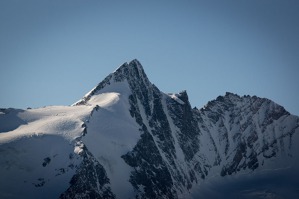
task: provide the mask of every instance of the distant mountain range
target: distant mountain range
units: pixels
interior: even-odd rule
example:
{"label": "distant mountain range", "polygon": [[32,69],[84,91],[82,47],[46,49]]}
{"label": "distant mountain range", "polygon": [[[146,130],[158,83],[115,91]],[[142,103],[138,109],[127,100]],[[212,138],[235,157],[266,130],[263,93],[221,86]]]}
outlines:
{"label": "distant mountain range", "polygon": [[[132,198],[140,199],[147,198],[220,198],[225,196],[214,194],[228,183],[235,187],[237,182],[243,183],[244,187],[236,191],[236,195],[229,195],[230,198],[290,198],[299,197],[298,181],[299,151],[299,117],[292,115],[281,106],[268,99],[251,96],[240,96],[229,92],[209,102],[201,109],[191,108],[186,91],[175,93],[164,93],[149,81],[142,66],[136,59],[120,66],[80,100],[71,106],[47,106],[42,108],[22,110],[18,109],[0,109],[0,198],[85,198],[117,198],[121,199]],[[272,178],[288,186],[281,190],[276,187],[282,187],[276,183],[274,187],[261,185],[263,179],[268,185]],[[231,194],[235,189],[227,187]],[[286,177],[285,173],[295,178]],[[250,183],[245,187],[244,182]]]}

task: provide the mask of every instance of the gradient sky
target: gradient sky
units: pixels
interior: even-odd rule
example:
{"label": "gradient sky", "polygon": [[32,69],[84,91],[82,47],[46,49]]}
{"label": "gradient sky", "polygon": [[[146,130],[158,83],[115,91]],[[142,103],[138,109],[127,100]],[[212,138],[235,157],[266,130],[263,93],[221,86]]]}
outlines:
{"label": "gradient sky", "polygon": [[9,107],[22,108],[50,105],[69,105],[78,100],[124,62],[137,58],[141,63],[151,82],[164,92],[178,92],[186,89],[192,106],[202,107],[209,101],[228,91],[241,95],[249,94],[268,98],[283,106],[293,114],[299,115],[299,0],[236,0],[178,1],[174,0],[152,1],[139,0],[134,1],[70,0],[0,0],[0,107],[5,108]]}

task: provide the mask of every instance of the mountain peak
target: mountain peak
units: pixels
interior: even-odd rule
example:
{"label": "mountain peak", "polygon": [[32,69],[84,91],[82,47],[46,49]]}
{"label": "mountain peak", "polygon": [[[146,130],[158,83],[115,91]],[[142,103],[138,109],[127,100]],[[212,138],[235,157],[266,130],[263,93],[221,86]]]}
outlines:
{"label": "mountain peak", "polygon": [[[150,83],[139,61],[135,59],[123,64],[110,74],[76,104],[81,106],[51,106],[30,110],[0,109],[0,125],[0,141],[0,177],[1,190],[0,198],[46,198],[105,198],[109,199],[134,198],[144,199],[149,198],[209,198],[227,193],[218,193],[206,196],[204,194],[205,190],[217,190],[220,186],[234,187],[228,191],[233,193],[227,197],[243,198],[247,196],[254,197],[266,192],[273,198],[280,195],[275,195],[277,184],[273,188],[272,195],[270,180],[280,182],[282,178],[286,188],[285,193],[294,192],[289,198],[296,198],[298,183],[299,117],[290,115],[284,108],[268,99],[254,96],[240,96],[229,92],[209,102],[205,108],[199,110],[190,106],[186,90],[173,94],[166,94]],[[252,194],[248,191],[248,184],[256,181],[260,183],[249,188],[253,190]],[[244,189],[234,190],[235,184],[240,184]],[[231,175],[229,184],[227,186],[227,175]],[[288,175],[280,175],[287,171]]]}
{"label": "mountain peak", "polygon": [[117,72],[130,69],[135,68],[140,69],[138,70],[143,70],[143,68],[141,64],[137,59],[133,59],[132,61],[123,63],[123,64],[118,67],[113,73],[117,73]]}
{"label": "mountain peak", "polygon": [[129,62],[126,62],[119,67],[111,74],[109,74],[115,77],[113,79],[117,82],[124,81],[125,79],[130,82],[130,81],[134,80],[135,81],[139,79],[147,79],[147,77],[140,62],[136,59],[135,59]]}
{"label": "mountain peak", "polygon": [[117,83],[123,82],[127,82],[128,83],[131,90],[135,90],[138,87],[149,87],[152,85],[148,79],[146,74],[145,73],[141,64],[137,59],[133,59],[132,61],[123,63],[122,65],[117,68],[114,72],[110,74],[101,82],[93,89],[85,95],[82,99],[75,103],[73,104],[76,105],[81,105],[86,104],[87,101],[94,95],[98,94],[100,90],[101,90],[110,85]]}
{"label": "mountain peak", "polygon": [[133,64],[137,65],[137,66],[142,68],[142,66],[140,62],[136,59],[133,59],[133,60],[129,62],[129,65]]}

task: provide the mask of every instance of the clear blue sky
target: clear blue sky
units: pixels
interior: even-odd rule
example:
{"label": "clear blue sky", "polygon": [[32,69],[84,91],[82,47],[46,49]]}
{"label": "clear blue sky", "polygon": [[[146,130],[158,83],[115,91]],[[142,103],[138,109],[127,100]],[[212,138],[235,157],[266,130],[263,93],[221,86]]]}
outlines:
{"label": "clear blue sky", "polygon": [[187,90],[192,106],[201,107],[211,100],[227,91],[243,95],[248,94],[268,98],[283,106],[293,114],[299,115],[299,0],[235,0],[177,1],[173,0],[155,1],[138,0],[134,1],[74,0],[0,0],[0,107],[13,107],[17,108],[38,107],[49,105],[69,105],[75,102],[124,62],[137,58],[142,64],[150,80],[164,92],[176,92]]}

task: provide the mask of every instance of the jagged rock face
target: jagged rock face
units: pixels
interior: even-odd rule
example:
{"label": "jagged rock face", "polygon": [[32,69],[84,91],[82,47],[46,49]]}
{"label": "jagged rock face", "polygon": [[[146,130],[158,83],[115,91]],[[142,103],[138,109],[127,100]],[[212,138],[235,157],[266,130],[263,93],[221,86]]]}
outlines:
{"label": "jagged rock face", "polygon": [[[130,64],[125,63],[110,75],[76,105],[87,104],[89,99],[99,91],[114,82],[120,82],[127,81],[131,91],[129,96],[130,114],[139,126],[140,139],[132,150],[120,156],[132,169],[129,181],[134,188],[137,198],[176,198],[185,192],[201,179],[208,177],[210,168],[220,167],[222,175],[230,175],[244,169],[249,169],[253,170],[263,165],[264,159],[274,158],[279,151],[288,153],[291,145],[286,150],[283,143],[292,141],[292,135],[298,128],[298,119],[286,129],[286,120],[292,116],[280,106],[266,99],[246,96],[242,97],[229,93],[210,102],[202,110],[192,109],[185,91],[178,94],[174,97],[165,94],[151,84],[138,61],[134,60]],[[109,183],[104,175],[101,185]],[[210,151],[208,155],[204,153]]]}
{"label": "jagged rock face", "polygon": [[[177,94],[165,94],[149,81],[141,65],[136,59],[121,66],[107,77],[73,106],[82,109],[92,107],[89,115],[81,118],[87,118],[81,126],[82,134],[74,140],[76,160],[81,160],[73,169],[76,173],[71,177],[69,187],[60,195],[61,198],[190,198],[189,191],[212,176],[238,175],[241,171],[254,171],[260,168],[276,168],[278,163],[287,160],[286,164],[292,167],[292,160],[299,161],[295,146],[299,144],[299,118],[290,114],[282,107],[267,99],[248,96],[241,97],[231,93],[227,93],[210,102],[202,109],[192,108],[189,102],[187,92],[183,91]],[[50,159],[44,158],[42,166],[52,164]],[[20,120],[17,125],[25,122]]]}
{"label": "jagged rock face", "polygon": [[60,195],[59,199],[68,199],[79,198],[92,199],[97,198],[114,199],[115,195],[111,191],[109,184],[110,182],[107,176],[106,172],[103,167],[94,157],[88,150],[85,146],[84,146],[80,155],[83,159],[80,165],[77,169],[76,174],[72,178],[70,182],[70,186],[64,193]]}
{"label": "jagged rock face", "polygon": [[282,107],[267,99],[247,96],[242,97],[228,92],[224,97],[220,96],[215,100],[208,103],[203,109],[199,110],[198,115],[200,121],[204,121],[201,125],[201,130],[209,132],[213,138],[220,158],[220,163],[222,167],[221,175],[230,175],[246,168],[253,170],[262,165],[265,159],[274,157],[281,153],[290,154],[292,140],[292,136],[298,128],[298,118],[291,115]]}
{"label": "jagged rock face", "polygon": [[[245,169],[254,170],[264,164],[265,159],[274,158],[278,152],[290,153],[290,144],[285,148],[283,143],[292,143],[292,134],[298,131],[298,118],[289,114],[284,108],[267,99],[247,96],[241,97],[230,92],[210,102],[200,110],[192,109],[185,91],[175,95],[166,95],[155,86],[151,84],[138,61],[135,60],[128,64],[124,64],[95,88],[91,95],[114,82],[128,81],[131,92],[129,97],[130,113],[140,127],[140,139],[132,150],[120,157],[133,169],[129,180],[136,193],[136,198],[176,198],[187,192],[193,186],[200,181],[208,177],[210,170],[214,167],[218,167],[222,176],[231,175]],[[88,96],[77,104],[88,103]],[[285,122],[292,119],[293,123]]]}

